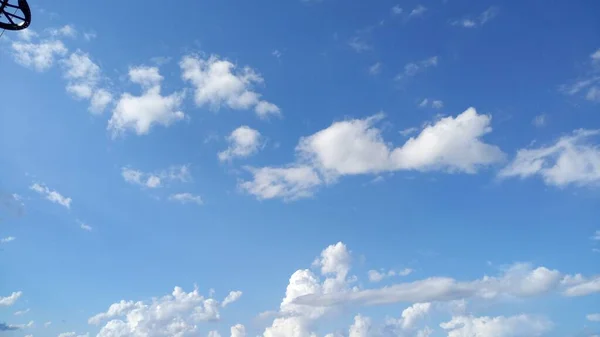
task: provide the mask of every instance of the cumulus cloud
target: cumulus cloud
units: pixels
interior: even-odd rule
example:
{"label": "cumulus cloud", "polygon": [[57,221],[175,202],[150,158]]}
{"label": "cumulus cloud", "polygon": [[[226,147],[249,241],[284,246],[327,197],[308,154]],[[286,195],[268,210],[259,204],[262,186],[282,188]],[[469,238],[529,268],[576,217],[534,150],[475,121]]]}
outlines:
{"label": "cumulus cloud", "polygon": [[99,66],[91,60],[88,54],[78,50],[62,61],[65,69],[65,76],[68,81],[67,91],[75,97],[79,99],[86,99],[90,100],[90,105],[89,110],[93,113],[100,113],[104,111],[107,106],[112,100],[112,95],[105,89],[99,87],[99,83],[101,78],[101,71]]}
{"label": "cumulus cloud", "polygon": [[59,57],[64,56],[68,51],[62,41],[56,40],[46,40],[38,43],[16,41],[11,44],[12,54],[16,62],[24,66],[41,72],[49,69],[53,65],[56,58]]}
{"label": "cumulus cloud", "polygon": [[451,21],[451,25],[467,28],[473,28],[482,26],[497,16],[500,10],[496,7],[490,7],[485,11],[475,18],[471,17],[467,17],[459,20],[455,20]]}
{"label": "cumulus cloud", "polygon": [[517,177],[522,179],[535,176],[541,177],[546,184],[551,186],[564,187],[571,185],[580,186],[597,186],[600,182],[600,148],[594,141],[594,137],[600,136],[600,130],[585,130],[581,129],[560,138],[553,144],[536,148],[522,149],[518,151],[513,161],[506,167],[499,172],[499,177],[504,178]]}
{"label": "cumulus cloud", "polygon": [[250,156],[258,152],[262,142],[261,134],[256,130],[244,125],[237,128],[226,138],[229,143],[229,147],[225,150],[217,154],[220,161],[225,161],[237,158],[242,158]]}
{"label": "cumulus cloud", "polygon": [[22,296],[22,292],[20,291],[16,291],[18,292],[14,292],[10,295],[6,297],[0,297],[0,306],[11,306]]}
{"label": "cumulus cloud", "polygon": [[242,292],[240,291],[231,291],[222,302],[220,306],[225,307],[230,304],[240,299],[242,295]]}
{"label": "cumulus cloud", "polygon": [[121,174],[124,180],[128,183],[152,189],[162,187],[165,183],[178,182],[188,182],[192,179],[191,174],[189,169],[189,165],[181,165],[177,166],[172,166],[167,169],[150,173],[141,171],[130,167],[123,167],[121,170]]}
{"label": "cumulus cloud", "polygon": [[236,324],[236,325],[231,327],[230,332],[231,330],[231,337],[246,337],[246,330],[244,325],[240,324]]}
{"label": "cumulus cloud", "polygon": [[492,336],[497,337],[537,337],[545,335],[553,326],[552,322],[544,318],[526,315],[520,315],[507,317],[503,316],[493,317],[482,317],[464,316],[454,317],[449,321],[439,325],[448,332],[448,337]]}
{"label": "cumulus cloud", "polygon": [[247,181],[242,181],[239,186],[244,191],[255,196],[259,199],[266,199],[281,198],[287,200],[293,200],[312,196],[316,188],[323,182],[313,167],[305,165],[293,165],[279,168],[275,167],[265,167],[259,168],[247,167],[247,169],[252,175],[254,179]]}
{"label": "cumulus cloud", "polygon": [[205,59],[198,56],[189,55],[182,58],[180,64],[183,79],[191,83],[194,87],[194,98],[197,106],[202,107],[207,105],[213,110],[218,110],[224,106],[234,110],[244,110],[253,109],[260,118],[266,118],[272,115],[280,115],[280,109],[274,104],[262,99],[262,95],[253,88],[258,84],[262,84],[264,80],[256,71],[247,66],[241,69],[229,61],[221,59],[217,56],[213,55]]}
{"label": "cumulus cloud", "polygon": [[71,198],[63,196],[58,192],[54,190],[49,189],[48,187],[43,184],[34,183],[34,184],[30,186],[30,189],[44,196],[48,200],[52,202],[63,206],[67,208],[71,208],[70,207],[72,200]]}
{"label": "cumulus cloud", "polygon": [[343,175],[373,174],[403,170],[428,171],[439,171],[474,174],[484,167],[503,161],[505,157],[504,153],[496,146],[485,143],[481,138],[491,132],[491,116],[478,114],[474,108],[469,108],[458,116],[443,118],[432,124],[426,125],[417,136],[409,138],[402,146],[392,147],[383,138],[380,130],[374,125],[384,118],[383,113],[366,118],[340,121],[310,136],[301,138],[296,149],[298,159],[296,163],[282,168],[267,167],[250,169],[254,180],[242,182],[240,186],[246,191],[262,199],[278,198],[293,199],[311,196],[316,188],[324,182],[331,182]]}
{"label": "cumulus cloud", "polygon": [[142,95],[138,96],[128,93],[123,93],[117,102],[108,125],[108,130],[112,131],[114,136],[121,134],[129,130],[134,132],[138,135],[144,135],[149,133],[152,127],[156,125],[161,125],[166,127],[185,118],[185,114],[180,109],[184,96],[184,92],[176,92],[167,96],[161,95],[161,83],[163,79],[156,67],[147,67],[142,66],[129,69],[129,80],[133,83],[139,84],[143,90]]}
{"label": "cumulus cloud", "polygon": [[198,289],[188,293],[176,286],[171,294],[154,299],[150,302],[121,301],[110,306],[106,312],[97,314],[87,321],[91,324],[103,324],[97,337],[130,336],[164,337],[171,336],[184,336],[197,333],[197,323],[220,320],[219,302],[211,298],[206,298],[198,293]]}
{"label": "cumulus cloud", "polygon": [[173,194],[169,196],[169,200],[179,202],[183,204],[192,203],[198,205],[202,205],[204,204],[203,200],[200,196],[191,194],[192,193],[181,193]]}
{"label": "cumulus cloud", "polygon": [[371,335],[372,323],[370,318],[360,315],[356,315],[354,318],[354,323],[350,326],[349,333],[349,337],[370,337]]}

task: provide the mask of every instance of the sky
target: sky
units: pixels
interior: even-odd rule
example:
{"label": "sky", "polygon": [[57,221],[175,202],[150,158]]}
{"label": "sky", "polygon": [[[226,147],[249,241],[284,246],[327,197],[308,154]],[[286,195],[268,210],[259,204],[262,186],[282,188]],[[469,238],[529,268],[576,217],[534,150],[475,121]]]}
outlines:
{"label": "sky", "polygon": [[6,31],[0,39],[0,261],[0,335],[10,337],[186,337],[197,336],[220,337],[591,337],[600,335],[600,227],[598,223],[600,188],[600,5],[596,1],[389,0],[181,1],[176,4],[154,1],[29,1],[33,18],[30,28],[19,32]]}

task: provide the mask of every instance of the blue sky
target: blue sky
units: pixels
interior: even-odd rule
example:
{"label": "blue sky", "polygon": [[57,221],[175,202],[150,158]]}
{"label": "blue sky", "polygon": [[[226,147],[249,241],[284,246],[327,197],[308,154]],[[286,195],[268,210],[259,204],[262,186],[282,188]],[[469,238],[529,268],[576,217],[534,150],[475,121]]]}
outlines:
{"label": "blue sky", "polygon": [[589,1],[391,1],[385,0],[189,1],[170,7],[159,1],[126,1],[114,7],[102,1],[40,3],[32,0],[33,22],[24,32],[6,32],[0,40],[2,79],[0,125],[1,227],[0,335],[7,336],[49,336],[148,337],[179,336],[352,337],[367,336],[468,337],[595,336],[600,334],[600,227],[597,220],[600,177],[600,5]]}

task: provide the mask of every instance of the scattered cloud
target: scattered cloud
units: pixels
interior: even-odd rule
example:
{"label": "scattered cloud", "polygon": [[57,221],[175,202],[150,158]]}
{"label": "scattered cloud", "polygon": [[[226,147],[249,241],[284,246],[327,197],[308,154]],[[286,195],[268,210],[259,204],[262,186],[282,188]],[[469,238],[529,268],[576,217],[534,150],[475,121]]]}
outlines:
{"label": "scattered cloud", "polygon": [[121,170],[121,174],[124,180],[128,183],[148,188],[155,188],[162,187],[165,182],[182,182],[184,183],[192,181],[192,177],[189,169],[189,165],[176,165],[170,167],[167,169],[151,173],[148,173],[128,167],[123,167]]}
{"label": "scattered cloud", "polygon": [[126,335],[141,335],[150,337],[171,336],[182,336],[190,334],[197,334],[197,324],[201,322],[220,321],[220,303],[212,298],[206,298],[199,293],[197,288],[187,294],[181,287],[175,287],[170,295],[153,298],[150,302],[136,301],[122,301],[112,304],[107,311],[89,318],[88,323],[98,325],[103,324],[97,336],[104,337]]}
{"label": "scattered cloud", "polygon": [[206,59],[196,56],[189,55],[182,58],[180,64],[183,79],[191,83],[194,87],[194,97],[196,105],[200,107],[207,105],[213,110],[218,110],[223,106],[236,110],[254,109],[255,113],[261,118],[280,115],[280,108],[274,104],[261,99],[262,95],[254,91],[255,84],[261,84],[265,81],[256,71],[247,66],[238,71],[236,65],[226,60],[221,59],[217,56],[213,55]]}
{"label": "scattered cloud", "polygon": [[312,167],[303,165],[276,168],[278,167],[265,167],[259,168],[247,167],[246,169],[253,175],[253,179],[249,181],[242,181],[239,185],[241,189],[261,200],[266,199],[281,198],[285,200],[294,200],[312,196],[315,190],[322,182],[318,174]]}
{"label": "scattered cloud", "polygon": [[600,313],[595,313],[597,314],[588,314],[586,317],[587,320],[593,322],[600,322]]}
{"label": "scattered cloud", "polygon": [[358,36],[354,36],[348,43],[348,44],[352,49],[358,53],[360,53],[371,50],[372,46],[365,41],[362,37]]}
{"label": "scattered cloud", "polygon": [[535,116],[533,120],[532,119],[532,124],[536,127],[540,128],[545,126],[547,122],[547,117],[545,114],[541,114],[536,116]]}
{"label": "scattered cloud", "polygon": [[411,77],[423,72],[427,69],[432,67],[436,67],[438,64],[438,56],[434,56],[417,62],[412,62],[405,65],[404,71],[396,76],[396,80],[400,80]]}
{"label": "scattered cloud", "polygon": [[46,40],[38,43],[16,41],[12,43],[11,47],[12,49],[12,54],[16,62],[24,66],[35,70],[41,72],[48,70],[53,65],[56,58],[67,54],[68,50],[62,42],[58,40]]}
{"label": "scattered cloud", "polygon": [[1,297],[0,295],[0,306],[11,306],[22,296],[22,292],[20,291],[16,291],[18,292],[14,292],[10,295],[6,297]]}
{"label": "scattered cloud", "polygon": [[54,203],[56,203],[70,209],[72,199],[62,195],[58,192],[54,190],[49,189],[48,187],[43,184],[34,183],[34,184],[30,186],[30,189],[44,196],[48,200]]}
{"label": "scattered cloud", "polygon": [[108,125],[108,130],[112,131],[114,137],[129,130],[133,131],[138,135],[143,135],[148,134],[152,127],[156,125],[161,125],[166,127],[177,121],[184,119],[185,115],[180,109],[184,96],[184,92],[176,92],[170,95],[166,96],[161,95],[161,83],[163,79],[157,67],[147,67],[142,66],[129,69],[129,80],[133,83],[139,84],[143,89],[143,94],[140,96],[136,96],[129,93],[123,93],[117,102]]}
{"label": "scattered cloud", "polygon": [[67,91],[72,94],[75,98],[82,99],[89,99],[91,103],[89,109],[91,113],[100,113],[104,111],[108,104],[112,103],[112,95],[105,89],[99,87],[99,82],[101,78],[101,74],[100,67],[91,60],[89,55],[79,50],[78,50],[62,61],[65,69],[65,76],[68,80]]}
{"label": "scattered cloud", "polygon": [[476,336],[515,337],[538,337],[543,336],[553,327],[553,323],[547,319],[528,315],[519,315],[507,317],[503,316],[493,317],[485,317],[463,316],[453,317],[450,321],[440,324],[440,327],[447,331],[449,337]]}
{"label": "scattered cloud", "polygon": [[232,326],[230,330],[231,332],[231,337],[246,337],[246,330],[244,325],[240,324],[235,324],[237,325]]}
{"label": "scattered cloud", "polygon": [[419,103],[419,107],[425,108],[426,107],[430,107],[434,109],[440,109],[444,107],[444,105],[443,101],[439,100],[430,100],[426,98]]}
{"label": "scattered cloud", "polygon": [[382,66],[381,62],[378,62],[370,66],[368,71],[370,75],[376,75],[380,73],[382,68]]}
{"label": "scattered cloud", "polygon": [[240,291],[231,291],[222,302],[220,306],[225,307],[230,304],[237,301],[241,298],[242,294],[242,292]]}
{"label": "scattered cloud", "polygon": [[273,50],[271,54],[278,59],[280,59],[282,57],[283,53],[281,51],[277,50]]}
{"label": "scattered cloud", "polygon": [[578,79],[569,84],[560,85],[559,90],[565,94],[573,96],[582,93],[584,98],[589,101],[598,103],[600,100],[600,49],[590,54],[589,68],[586,74]]}
{"label": "scattered cloud", "polygon": [[600,230],[597,230],[592,237],[592,240],[599,241],[600,241]]}
{"label": "scattered cloud", "polygon": [[8,236],[8,237],[1,238],[0,240],[0,244],[5,244],[13,241],[17,239],[16,238],[12,236]]}
{"label": "scattered cloud", "polygon": [[415,17],[422,16],[427,10],[427,8],[421,5],[419,5],[416,7],[410,12],[409,17]]}
{"label": "scattered cloud", "polygon": [[500,10],[496,7],[490,7],[485,11],[475,18],[469,17],[464,18],[460,20],[451,21],[451,25],[467,28],[473,28],[482,26],[497,16]]}
{"label": "scattered cloud", "polygon": [[30,312],[30,311],[29,307],[28,309],[17,311],[13,314],[16,316],[19,316],[24,315]]}
{"label": "scattered cloud", "polygon": [[260,132],[245,125],[243,125],[234,130],[227,138],[230,146],[225,150],[217,154],[220,161],[228,161],[237,158],[243,158],[248,157],[258,152],[263,143]]}
{"label": "scattered cloud", "polygon": [[513,161],[499,172],[499,178],[519,177],[523,179],[534,176],[540,176],[547,185],[565,187],[570,185],[581,186],[597,186],[600,182],[600,148],[591,140],[600,134],[600,130],[586,130],[580,129],[558,139],[554,144],[537,148],[524,149],[518,150],[516,156]]}
{"label": "scattered cloud", "polygon": [[48,327],[53,323],[50,321],[48,321],[44,323],[44,327]]}
{"label": "scattered cloud", "polygon": [[400,131],[399,132],[402,136],[407,137],[419,131],[419,129],[415,127],[411,127]]}
{"label": "scattered cloud", "polygon": [[93,230],[92,226],[89,225],[85,223],[81,222],[80,223],[80,227],[81,229],[89,232]]}
{"label": "scattered cloud", "polygon": [[383,270],[377,271],[379,270],[370,270],[368,271],[368,275],[369,281],[374,282],[379,282],[383,280],[383,279],[387,277],[400,276],[406,276],[412,273],[414,271],[413,270],[409,268],[405,268],[405,269],[399,271],[391,270],[387,271]]}
{"label": "scattered cloud", "polygon": [[52,28],[48,29],[48,33],[52,36],[59,37],[65,37],[74,38],[76,37],[78,33],[76,29],[71,25],[65,25],[65,26],[58,28]]}
{"label": "scattered cloud", "polygon": [[83,36],[86,41],[90,41],[96,38],[97,36],[97,34],[95,32],[91,31],[89,32],[85,32],[84,31]]}
{"label": "scattered cloud", "polygon": [[200,196],[191,194],[192,193],[180,193],[176,194],[173,194],[169,196],[169,200],[179,202],[183,204],[192,203],[199,205],[203,205],[204,204],[203,200]]}
{"label": "scattered cloud", "polygon": [[396,5],[392,7],[391,12],[394,15],[399,15],[403,13],[403,9],[398,5]]}

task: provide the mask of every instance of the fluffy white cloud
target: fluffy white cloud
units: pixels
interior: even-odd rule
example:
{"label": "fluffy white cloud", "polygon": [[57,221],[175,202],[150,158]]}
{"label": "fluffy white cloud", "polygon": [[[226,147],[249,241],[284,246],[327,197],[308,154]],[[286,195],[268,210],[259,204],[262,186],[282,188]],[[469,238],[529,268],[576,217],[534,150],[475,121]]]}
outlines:
{"label": "fluffy white cloud", "polygon": [[86,99],[90,100],[90,106],[89,110],[93,113],[101,113],[112,100],[112,95],[106,90],[98,86],[101,76],[101,71],[99,66],[90,59],[89,55],[79,50],[78,50],[62,61],[65,68],[65,76],[68,80],[67,91],[79,99]]}
{"label": "fluffy white cloud", "polygon": [[302,165],[279,168],[272,167],[254,168],[246,168],[253,174],[253,179],[249,181],[244,181],[240,183],[240,188],[260,199],[265,199],[282,198],[286,200],[294,200],[300,198],[312,196],[317,186],[321,185],[322,181],[317,172],[310,166]]}
{"label": "fluffy white cloud", "polygon": [[234,158],[240,158],[247,157],[258,152],[259,149],[262,143],[262,138],[260,132],[245,125],[237,128],[228,136],[229,147],[225,150],[218,153],[219,160],[224,161],[230,160]]}
{"label": "fluffy white cloud", "polygon": [[476,173],[480,168],[504,161],[505,154],[496,146],[483,142],[482,137],[491,131],[491,116],[478,114],[474,108],[469,108],[458,116],[444,118],[424,127],[418,135],[407,140],[402,146],[392,147],[384,140],[375,124],[383,118],[383,113],[366,118],[340,121],[310,136],[301,138],[296,149],[298,159],[296,163],[282,168],[249,168],[254,180],[242,182],[240,186],[246,191],[262,199],[280,198],[293,199],[312,196],[315,188],[325,182],[333,182],[337,177],[345,175],[370,174],[402,170],[461,172],[471,174]]}
{"label": "fluffy white cloud", "polygon": [[15,240],[16,240],[16,238],[12,236],[8,236],[8,237],[1,238],[0,240],[0,244],[3,244],[11,242]]}
{"label": "fluffy white cloud", "polygon": [[222,302],[221,305],[222,307],[226,307],[227,305],[232,303],[235,302],[241,298],[242,294],[242,292],[240,291],[231,291]]}
{"label": "fluffy white cloud", "polygon": [[405,78],[414,76],[424,71],[429,68],[438,66],[438,56],[434,56],[417,62],[412,62],[405,65],[404,71],[396,76],[396,80],[401,80]]}
{"label": "fluffy white cloud", "polygon": [[[162,187],[164,182],[173,182],[177,181],[182,182],[188,182],[192,179],[188,164],[187,165],[172,166],[165,170],[149,173],[128,167],[123,167],[121,171],[121,175],[126,182],[148,188],[155,188]],[[183,194],[173,200],[183,201],[187,198],[187,202],[192,200],[188,198]]]}
{"label": "fluffy white cloud", "polygon": [[539,175],[547,185],[562,187],[570,185],[583,186],[596,186],[600,181],[600,148],[591,140],[600,134],[600,130],[576,130],[571,135],[563,136],[554,144],[531,149],[522,149],[518,151],[515,159],[499,173],[499,177],[515,177],[524,178]]}
{"label": "fluffy white cloud", "polygon": [[97,337],[136,337],[140,336],[153,337],[188,336],[197,334],[197,324],[201,322],[220,320],[219,302],[211,298],[206,298],[200,295],[197,289],[187,294],[181,287],[175,287],[172,294],[153,299],[150,303],[127,301],[121,301],[110,306],[107,312],[96,315],[89,319],[90,324],[97,324],[107,321],[98,333]]}
{"label": "fluffy white cloud", "polygon": [[402,319],[401,324],[402,328],[406,330],[408,329],[412,329],[415,325],[418,320],[422,318],[428,314],[431,308],[431,303],[416,303],[411,306],[407,308],[403,311],[401,315]]}
{"label": "fluffy white cloud", "polygon": [[29,67],[41,72],[49,69],[53,65],[56,58],[65,55],[68,51],[62,42],[58,40],[48,40],[37,43],[25,42],[17,41],[12,43],[12,53],[16,62],[26,67]]}
{"label": "fluffy white cloud", "polygon": [[181,193],[173,194],[169,196],[169,200],[179,202],[183,204],[192,203],[199,205],[203,205],[204,204],[203,200],[200,196],[191,194],[192,193]]}
{"label": "fluffy white cloud", "polygon": [[158,68],[141,66],[129,69],[129,78],[131,82],[136,83],[142,86],[143,92],[141,96],[136,96],[129,93],[122,94],[118,101],[108,124],[108,128],[115,135],[121,134],[128,130],[132,130],[138,135],[143,135],[148,133],[154,125],[159,125],[168,126],[175,122],[185,118],[185,114],[179,110],[184,98],[184,92],[176,92],[167,96],[161,95],[161,83],[163,78],[159,73]]}
{"label": "fluffy white cloud", "polygon": [[254,90],[254,85],[264,83],[263,78],[250,67],[245,67],[240,70],[232,63],[213,55],[206,59],[196,56],[189,55],[182,58],[180,64],[183,79],[190,82],[195,87],[195,104],[201,107],[207,105],[213,110],[217,110],[224,106],[236,110],[254,109],[258,116],[262,118],[280,114],[279,108],[275,105],[261,99],[261,95]]}
{"label": "fluffy white cloud", "polygon": [[22,292],[20,291],[16,291],[18,292],[14,292],[10,295],[6,297],[0,297],[0,306],[10,306],[14,304],[22,295]]}
{"label": "fluffy white cloud", "polygon": [[377,115],[364,119],[336,122],[329,127],[311,136],[301,139],[298,149],[302,158],[307,158],[316,167],[330,175],[343,175],[373,173],[398,170],[444,170],[452,172],[475,173],[478,168],[501,161],[504,157],[503,152],[498,147],[481,142],[481,137],[491,131],[491,117],[477,114],[474,108],[470,108],[460,115],[441,119],[434,124],[425,127],[418,136],[411,138],[402,146],[391,149],[382,137],[380,130],[374,127],[374,123],[382,119],[383,115]]}
{"label": "fluffy white cloud", "polygon": [[71,208],[70,207],[72,200],[71,198],[65,197],[58,192],[54,190],[49,189],[48,187],[43,184],[34,183],[34,184],[30,186],[30,189],[44,196],[48,200],[54,203],[59,204],[67,208]]}
{"label": "fluffy white cloud", "polygon": [[350,326],[349,333],[349,337],[370,337],[371,335],[372,323],[370,318],[360,315],[356,315],[354,319],[354,323]]}
{"label": "fluffy white cloud", "polygon": [[473,28],[482,26],[497,16],[499,12],[498,8],[494,7],[490,7],[490,8],[483,12],[476,18],[466,18],[459,20],[455,20],[450,23],[453,25],[458,26],[466,28]]}
{"label": "fluffy white cloud", "polygon": [[246,330],[244,325],[240,324],[236,324],[236,325],[231,327],[230,332],[231,330],[231,337],[246,337]]}
{"label": "fluffy white cloud", "polygon": [[496,317],[481,317],[465,316],[453,317],[451,321],[440,324],[443,329],[448,330],[448,337],[471,337],[475,336],[482,337],[537,337],[542,336],[550,330],[554,324],[545,318],[524,315],[506,317],[502,316]]}

